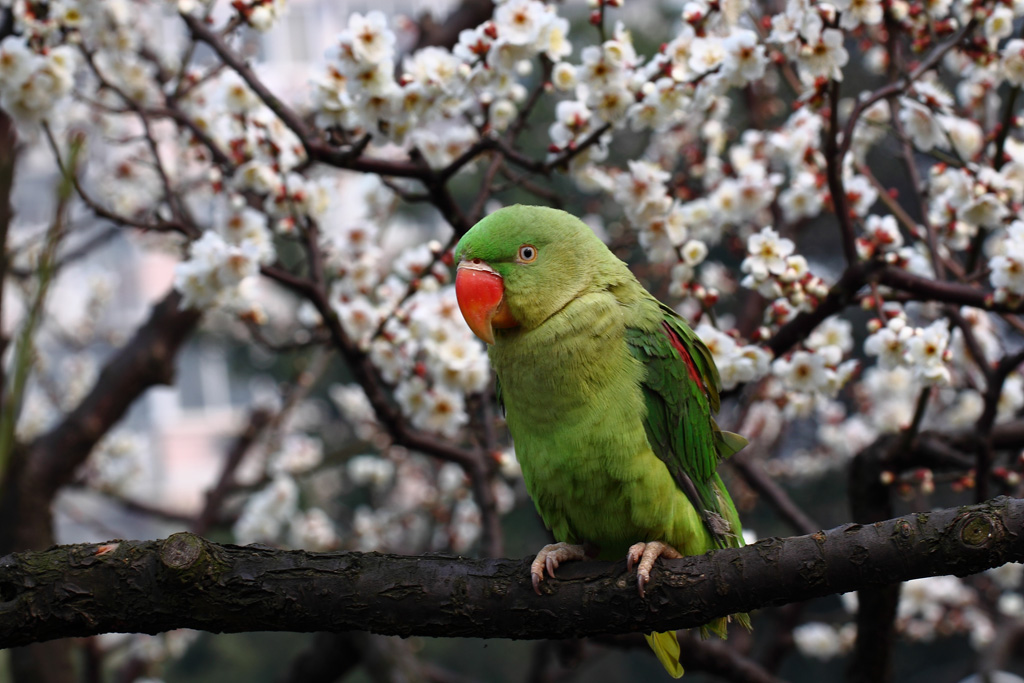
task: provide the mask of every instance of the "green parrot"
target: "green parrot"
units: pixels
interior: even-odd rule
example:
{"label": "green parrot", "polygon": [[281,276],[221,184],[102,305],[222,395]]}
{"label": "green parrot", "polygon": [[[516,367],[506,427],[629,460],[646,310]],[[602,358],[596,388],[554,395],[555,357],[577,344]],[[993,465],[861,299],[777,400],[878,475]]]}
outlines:
{"label": "green parrot", "polygon": [[[456,291],[460,309],[473,332],[484,341],[497,376],[497,389],[529,494],[557,543],[543,547],[530,567],[535,590],[562,562],[589,557],[614,560],[626,555],[628,572],[636,565],[638,587],[641,597],[657,557],[675,558],[743,544],[738,513],[715,468],[748,442],[741,436],[720,430],[711,415],[719,409],[720,378],[709,350],[678,314],[648,293],[629,270],[582,221],[568,213],[550,208],[516,205],[489,214],[464,235],[456,247]],[[649,634],[646,638],[666,669],[674,678],[683,674],[675,632]],[[726,620],[721,619],[703,628],[724,636]],[[735,616],[749,628],[747,615]]]}

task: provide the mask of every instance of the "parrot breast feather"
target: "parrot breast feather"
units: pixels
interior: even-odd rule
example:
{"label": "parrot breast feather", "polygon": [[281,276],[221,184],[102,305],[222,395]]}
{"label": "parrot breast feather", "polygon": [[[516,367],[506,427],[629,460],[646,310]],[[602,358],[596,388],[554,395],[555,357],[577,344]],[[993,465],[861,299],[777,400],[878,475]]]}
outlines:
{"label": "parrot breast feather", "polygon": [[645,427],[652,450],[665,463],[677,485],[686,495],[701,516],[717,544],[724,547],[735,544],[729,537],[737,533],[725,520],[728,515],[722,496],[727,496],[717,483],[716,470],[721,461],[741,449],[748,442],[742,437],[719,429],[712,416],[719,406],[720,379],[709,350],[673,311],[662,307],[662,322],[656,329],[627,328],[627,339],[631,353],[646,367],[642,388],[646,404]]}

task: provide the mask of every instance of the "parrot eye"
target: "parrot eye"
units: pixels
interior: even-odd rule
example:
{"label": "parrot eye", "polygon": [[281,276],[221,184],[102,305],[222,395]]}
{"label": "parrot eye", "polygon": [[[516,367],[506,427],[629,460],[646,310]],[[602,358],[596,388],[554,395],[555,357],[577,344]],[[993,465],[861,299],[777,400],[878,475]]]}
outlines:
{"label": "parrot eye", "polygon": [[524,244],[519,248],[518,255],[518,261],[522,263],[530,263],[537,259],[537,248],[529,244]]}

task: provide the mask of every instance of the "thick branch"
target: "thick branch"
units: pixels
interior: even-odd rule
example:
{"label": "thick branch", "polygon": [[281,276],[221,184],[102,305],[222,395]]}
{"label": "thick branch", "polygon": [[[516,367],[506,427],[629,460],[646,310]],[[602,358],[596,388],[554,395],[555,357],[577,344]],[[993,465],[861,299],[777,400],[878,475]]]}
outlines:
{"label": "thick branch", "polygon": [[391,556],[372,553],[314,553],[215,544],[184,532],[160,541],[128,541],[55,547],[47,551],[13,554],[0,561],[0,647],[116,631],[157,632],[184,627],[218,632],[367,630],[381,634],[521,638],[559,638],[692,627],[728,614],[937,574],[965,575],[1024,558],[1024,500],[1001,497],[983,504],[910,515],[871,525],[852,524],[802,537],[763,540],[754,545],[658,563],[645,601],[639,597],[621,562],[574,562],[558,569],[559,578],[544,582],[544,596],[533,593],[526,561]]}
{"label": "thick branch", "polygon": [[[848,683],[865,683],[870,682],[887,683],[892,680],[892,655],[897,607],[899,602],[900,584],[888,584],[858,591],[857,635],[853,655],[849,660],[847,679]],[[849,484],[852,517],[862,523],[871,523],[883,520],[892,515],[891,488],[883,484],[880,476],[889,455],[902,439],[901,435],[882,438],[856,455],[851,465]]]}

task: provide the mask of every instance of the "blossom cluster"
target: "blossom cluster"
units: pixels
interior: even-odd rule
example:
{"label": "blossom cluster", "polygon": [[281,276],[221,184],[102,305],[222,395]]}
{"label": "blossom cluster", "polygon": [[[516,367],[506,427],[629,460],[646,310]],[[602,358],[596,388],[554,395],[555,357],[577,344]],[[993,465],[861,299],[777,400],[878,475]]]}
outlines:
{"label": "blossom cluster", "polygon": [[877,357],[880,368],[888,370],[901,366],[910,368],[915,378],[927,384],[944,385],[951,382],[949,363],[953,356],[949,347],[950,335],[948,324],[945,320],[937,320],[924,328],[913,327],[899,311],[895,311],[885,324],[876,318],[871,324],[872,333],[864,343],[865,354]]}
{"label": "blossom cluster", "polygon": [[996,253],[989,259],[991,285],[996,288],[995,299],[1001,301],[1009,299],[1020,300],[1024,295],[1024,221],[1017,220],[1006,229],[1005,237],[998,242],[994,249]]}
{"label": "blossom cluster", "polygon": [[802,256],[794,253],[795,246],[792,240],[782,237],[770,227],[764,227],[761,231],[750,236],[747,243],[748,254],[741,264],[741,270],[748,275],[742,281],[743,286],[757,290],[761,295],[774,300],[772,305],[765,312],[766,324],[778,325],[788,321],[802,310],[812,310],[827,294],[827,287],[821,279],[811,273],[807,260]]}
{"label": "blossom cluster", "polygon": [[928,219],[951,250],[966,250],[981,230],[989,231],[1001,228],[1012,213],[1011,206],[1020,204],[1024,197],[1024,187],[1020,184],[1024,175],[1024,165],[1019,161],[1010,161],[998,171],[988,166],[969,166],[962,168],[950,165],[938,164],[930,170],[930,192],[934,198],[931,204]]}
{"label": "blossom cluster", "polygon": [[[460,313],[447,267],[441,261],[440,246],[435,243],[405,249],[389,261],[380,230],[368,222],[330,237],[327,245],[329,274],[333,276],[330,300],[346,331],[365,351],[385,382],[394,387],[394,397],[400,409],[414,427],[454,438],[469,421],[465,396],[483,391],[489,383],[489,367],[482,343],[471,332]],[[356,421],[365,424],[369,421],[356,410]],[[362,398],[347,400],[354,407],[362,405]]]}
{"label": "blossom cluster", "polygon": [[[856,359],[842,360],[853,348],[851,326],[847,321],[833,317],[823,322],[806,340],[806,350],[798,350],[773,362],[772,369],[774,375],[780,379],[787,391],[809,396],[818,395],[833,397],[845,385],[860,364]],[[795,396],[789,395],[789,401],[795,400]]]}
{"label": "blossom cluster", "polygon": [[[349,488],[367,490],[374,505],[359,505],[352,510],[350,532],[345,541],[346,546],[355,549],[410,553],[418,553],[450,549],[460,553],[468,551],[477,541],[481,533],[481,513],[472,495],[468,479],[461,467],[451,462],[436,466],[427,459],[395,449],[381,455],[364,454],[351,458],[345,465],[345,478]],[[499,478],[491,484],[500,515],[508,512],[515,503],[515,495],[509,485]]]}
{"label": "blossom cluster", "polygon": [[44,53],[34,50],[23,36],[9,35],[0,42],[0,107],[17,119],[28,121],[37,121],[50,115],[54,108],[66,98],[73,86],[77,59],[72,47],[67,45],[60,45]]}
{"label": "blossom cluster", "polygon": [[219,303],[233,294],[237,295],[239,289],[249,283],[258,275],[260,252],[256,243],[244,240],[238,245],[230,244],[216,232],[208,231],[191,245],[189,259],[178,264],[175,271],[175,286],[182,294],[182,307],[205,308]]}
{"label": "blossom cluster", "polygon": [[314,81],[313,100],[318,125],[354,138],[364,134],[416,148],[433,168],[446,167],[479,137],[473,127],[453,124],[463,117],[474,118],[492,130],[503,131],[517,114],[517,103],[525,99],[525,89],[520,83],[520,74],[539,53],[556,62],[568,53],[568,21],[558,16],[550,6],[535,0],[509,0],[496,9],[494,19],[479,27],[461,31],[458,43],[450,50],[437,47],[424,48],[404,58],[396,78],[396,36],[381,11],[350,15],[348,25],[328,52],[327,73]]}
{"label": "blossom cluster", "polygon": [[[961,579],[953,576],[937,576],[916,579],[905,582],[902,587],[896,617],[896,630],[902,637],[915,641],[931,641],[939,637],[962,633],[967,634],[972,645],[977,651],[990,644],[995,636],[995,626],[990,616],[983,611],[978,590]],[[856,627],[852,622],[837,626],[821,622],[809,622],[794,629],[793,636],[797,647],[804,656],[827,660],[851,650],[856,634]],[[1005,591],[1000,599],[1000,610],[1005,614],[1014,614],[1018,609],[1019,593],[1013,591],[1020,586],[1021,565],[1012,563],[990,572],[990,576]],[[842,595],[844,607],[853,614],[857,611],[856,593]]]}
{"label": "blossom cluster", "polygon": [[699,324],[695,331],[709,349],[719,371],[723,389],[730,390],[741,384],[754,381],[761,378],[768,372],[771,359],[770,353],[761,347],[754,345],[743,345],[735,338],[708,324]]}
{"label": "blossom cluster", "polygon": [[[307,491],[306,482],[315,474],[322,476],[323,444],[320,439],[299,431],[275,432],[266,439],[260,452],[250,455],[250,467],[240,473],[240,478],[262,485],[246,499],[232,530],[238,543],[282,543],[312,550],[326,550],[337,548],[341,542],[338,532],[330,516],[316,504],[322,496],[317,496],[313,490]],[[302,497],[310,498],[314,503],[300,506]]]}
{"label": "blossom cluster", "polygon": [[[261,32],[265,32],[271,29],[286,9],[285,0],[233,0],[232,5],[239,15],[248,25]],[[192,5],[196,4],[197,0],[179,0],[179,8],[183,11],[189,11],[193,9]]]}
{"label": "blossom cluster", "polygon": [[95,449],[86,466],[84,473],[85,480],[90,486],[104,493],[130,498],[135,492],[146,470],[145,455],[148,444],[142,434],[121,430],[107,435]]}

